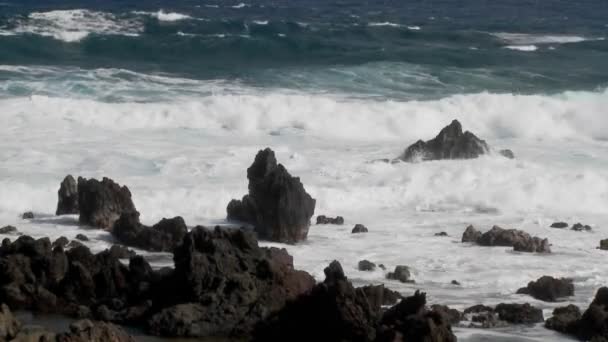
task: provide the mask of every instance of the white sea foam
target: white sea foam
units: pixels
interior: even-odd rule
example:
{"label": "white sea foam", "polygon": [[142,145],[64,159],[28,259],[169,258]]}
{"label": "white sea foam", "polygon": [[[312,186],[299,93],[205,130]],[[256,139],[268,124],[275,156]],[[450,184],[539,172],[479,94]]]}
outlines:
{"label": "white sea foam", "polygon": [[401,27],[401,25],[399,24],[394,23],[390,22],[371,22],[367,24],[369,25],[367,26],[378,27],[386,26],[395,27]]}
{"label": "white sea foam", "polygon": [[267,20],[254,20],[253,23],[257,25],[268,25],[269,21]]}
{"label": "white sea foam", "polygon": [[534,45],[509,45],[504,47],[507,49],[516,50],[520,51],[529,52],[533,52],[538,50],[538,47]]}
{"label": "white sea foam", "polygon": [[116,18],[112,13],[91,11],[82,9],[76,9],[72,10],[57,10],[46,12],[34,12],[24,19],[16,19],[15,28],[9,31],[11,34],[34,34],[53,37],[53,38],[67,42],[74,42],[82,40],[90,34],[135,36],[143,31],[143,25],[136,21]]}
{"label": "white sea foam", "polygon": [[240,9],[248,6],[250,5],[240,2],[242,3],[240,3],[236,5],[230,6],[235,9]]}
{"label": "white sea foam", "polygon": [[408,26],[406,27],[410,30],[417,31],[421,30],[421,27],[419,26]]}
{"label": "white sea foam", "polygon": [[166,12],[162,9],[157,12],[149,12],[137,11],[133,12],[133,13],[141,15],[145,15],[156,18],[160,21],[171,22],[185,20],[192,19],[192,17],[188,15],[174,12]]}
{"label": "white sea foam", "polygon": [[525,45],[548,44],[561,44],[576,43],[593,40],[600,40],[603,38],[593,37],[585,37],[573,35],[530,34],[518,33],[506,33],[494,33],[491,34],[510,45]]}

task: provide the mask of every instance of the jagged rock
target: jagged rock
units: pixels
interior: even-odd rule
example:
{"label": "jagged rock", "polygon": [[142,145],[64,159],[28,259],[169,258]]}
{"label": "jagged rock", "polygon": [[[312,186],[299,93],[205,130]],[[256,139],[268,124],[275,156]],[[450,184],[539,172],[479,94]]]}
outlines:
{"label": "jagged rock", "polygon": [[429,311],[426,307],[426,294],[416,291],[414,295],[406,298],[396,305],[386,311],[381,320],[378,332],[376,342],[413,341],[450,342],[456,342],[456,337],[453,333],[448,318],[440,312],[433,310]]}
{"label": "jagged rock", "polygon": [[441,232],[433,234],[436,236],[442,236],[440,237],[447,236],[449,235],[445,232]]}
{"label": "jagged rock", "polygon": [[123,213],[113,226],[112,233],[118,241],[127,245],[151,251],[164,251],[171,252],[181,243],[188,230],[183,218],[177,217],[170,219],[163,219],[153,226],[149,227],[142,225],[139,221],[139,213],[135,212]]}
{"label": "jagged rock", "polygon": [[481,237],[482,233],[478,231],[471,225],[469,225],[466,229],[464,233],[463,232],[462,241],[463,243],[467,242],[471,242],[476,243],[479,239]]}
{"label": "jagged rock", "polygon": [[566,228],[570,225],[569,224],[565,222],[556,222],[550,225],[551,228],[557,228],[561,229]]}
{"label": "jagged rock", "polygon": [[512,150],[508,149],[504,149],[499,151],[499,154],[509,159],[515,159],[515,156]]}
{"label": "jagged rock", "polygon": [[77,240],[84,241],[89,241],[89,238],[83,234],[77,234],[76,237]]}
{"label": "jagged rock", "polygon": [[13,341],[16,342],[47,342],[56,341],[56,333],[49,331],[44,327],[40,326],[35,326],[27,325],[23,326]]}
{"label": "jagged rock", "polygon": [[462,242],[474,242],[482,246],[512,246],[515,251],[545,253],[551,253],[550,246],[548,239],[542,239],[537,237],[533,237],[524,231],[512,229],[505,229],[495,226],[490,230],[482,234],[481,234],[473,227],[469,225],[463,234]]}
{"label": "jagged rock", "polygon": [[356,224],[352,231],[353,234],[358,233],[367,233],[368,231],[367,227],[361,224]]}
{"label": "jagged rock", "polygon": [[361,271],[374,271],[376,267],[377,266],[373,263],[367,260],[360,260],[358,264],[358,269]]}
{"label": "jagged rock", "polygon": [[534,307],[527,303],[523,304],[507,304],[501,303],[496,306],[495,311],[499,314],[499,319],[510,323],[517,324],[530,324],[542,322],[544,321],[542,310]]}
{"label": "jagged rock", "polygon": [[13,234],[17,232],[17,228],[13,226],[8,225],[1,228],[0,229],[0,234]]}
{"label": "jagged rock", "polygon": [[507,325],[507,322],[500,320],[497,313],[495,312],[493,308],[483,305],[475,305],[464,310],[463,315],[466,319],[471,321],[470,327],[481,328],[493,328],[505,326]]}
{"label": "jagged rock", "polygon": [[360,288],[365,294],[369,303],[374,311],[379,312],[382,306],[389,306],[393,305],[402,298],[401,294],[395,291],[393,291],[387,288],[382,284],[378,285],[368,285]]}
{"label": "jagged rock", "polygon": [[463,132],[461,124],[457,120],[453,120],[451,124],[442,129],[440,133],[433,139],[425,142],[420,140],[408,147],[405,152],[398,158],[406,162],[447,159],[470,159],[479,157],[481,155],[488,153],[489,149],[485,141],[478,138],[469,131]]}
{"label": "jagged rock", "polygon": [[58,203],[56,211],[56,215],[75,214],[79,214],[78,197],[78,185],[75,179],[71,175],[67,175],[61,183],[58,192]]}
{"label": "jagged rock", "polygon": [[253,163],[247,170],[247,175],[249,182],[249,193],[240,200],[232,200],[227,207],[227,219],[242,221],[253,225],[259,237],[266,240],[289,243],[294,243],[306,239],[310,224],[310,220],[314,212],[316,201],[305,190],[299,178],[291,176],[282,164],[278,164],[273,151],[268,148],[258,152]]}
{"label": "jagged rock", "polygon": [[124,342],[134,342],[135,340],[132,336],[128,335],[123,329],[110,323],[100,322],[93,322],[89,320],[82,320],[70,324],[70,333],[62,333],[57,335],[57,342],[82,342],[101,341]]}
{"label": "jagged rock", "polygon": [[208,318],[203,305],[192,303],[182,304],[164,309],[149,320],[148,327],[153,334],[163,336],[184,336],[188,337],[211,336],[217,331],[208,329],[209,325],[204,323]]}
{"label": "jagged rock", "polygon": [[112,227],[115,221],[124,213],[130,213],[137,212],[131,198],[131,194],[129,190],[126,186],[121,186],[108,178],[104,177],[101,182],[95,179],[85,179],[79,176],[78,181],[78,200],[80,216],[79,219],[81,223],[90,225],[96,227],[108,229]]}
{"label": "jagged rock", "polygon": [[396,266],[394,271],[387,274],[386,278],[388,279],[397,280],[403,283],[414,283],[414,282],[410,277],[411,275],[408,266],[404,266],[400,265]]}
{"label": "jagged rock", "polygon": [[599,249],[604,250],[608,250],[608,239],[604,239],[600,241],[600,245]]}
{"label": "jagged rock", "polygon": [[0,341],[9,341],[16,337],[21,327],[21,325],[17,319],[13,315],[8,306],[4,304],[0,305]]}
{"label": "jagged rock", "polygon": [[588,225],[584,225],[580,223],[577,223],[573,225],[571,229],[575,231],[590,231],[593,229]]}
{"label": "jagged rock", "polygon": [[588,308],[583,314],[580,320],[575,323],[576,329],[575,335],[580,339],[587,341],[589,340],[594,341],[603,341],[608,340],[608,287],[602,287],[597,292],[593,301]]}
{"label": "jagged rock", "polygon": [[546,328],[568,334],[576,334],[577,327],[575,326],[582,316],[580,309],[576,306],[571,304],[564,307],[559,307],[554,309],[552,317],[546,320],[545,325]]}
{"label": "jagged rock", "polygon": [[52,243],[52,247],[54,248],[59,246],[64,248],[69,244],[69,240],[64,236],[62,236],[58,238]]}
{"label": "jagged rock", "polygon": [[35,217],[34,213],[30,211],[26,212],[22,214],[22,219],[34,219]]}
{"label": "jagged rock", "polygon": [[334,218],[328,217],[324,215],[318,215],[316,223],[317,225],[322,224],[327,225],[325,224],[342,225],[344,224],[344,219],[342,216],[338,216]]}
{"label": "jagged rock", "polygon": [[573,280],[568,278],[555,278],[548,276],[544,276],[535,281],[529,282],[526,288],[521,288],[516,292],[519,294],[528,294],[535,298],[543,301],[554,302],[559,298],[566,297],[574,295],[574,289]]}
{"label": "jagged rock", "polygon": [[325,270],[326,277],[325,281],[315,286],[310,293],[304,295],[289,303],[277,313],[256,327],[253,336],[253,341],[291,341],[295,342],[326,341],[373,341],[375,337],[375,323],[379,312],[375,312],[367,300],[364,290],[354,288],[345,276],[339,263],[335,261]]}
{"label": "jagged rock", "polygon": [[463,313],[455,309],[449,308],[448,306],[435,304],[431,306],[431,309],[436,312],[440,313],[449,324],[454,325],[458,324],[462,319],[463,317]]}

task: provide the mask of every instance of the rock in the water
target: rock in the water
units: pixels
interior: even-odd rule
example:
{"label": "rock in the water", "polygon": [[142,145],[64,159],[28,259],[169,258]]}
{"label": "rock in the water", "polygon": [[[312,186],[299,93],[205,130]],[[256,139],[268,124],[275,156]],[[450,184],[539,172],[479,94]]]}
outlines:
{"label": "rock in the water", "polygon": [[530,324],[542,322],[544,321],[542,310],[534,307],[527,303],[523,304],[507,304],[501,303],[496,306],[495,311],[499,314],[499,319],[510,323],[517,324]]}
{"label": "rock in the water", "polygon": [[440,237],[447,236],[449,235],[445,232],[441,232],[433,234],[436,236],[442,236]]}
{"label": "rock in the water", "polygon": [[577,223],[573,225],[571,229],[575,231],[590,231],[592,230],[591,226],[587,225],[584,225],[580,223]]}
{"label": "rock in the water", "polygon": [[367,260],[360,260],[358,264],[358,269],[361,271],[374,271],[376,267],[377,266],[373,263]]}
{"label": "rock in the water", "polygon": [[555,222],[549,227],[553,228],[557,228],[561,229],[566,228],[570,225],[569,224],[565,222]]}
{"label": "rock in the water", "polygon": [[34,219],[35,217],[34,213],[30,211],[26,212],[22,214],[22,219]]}
{"label": "rock in the water", "polygon": [[499,151],[499,154],[509,159],[515,159],[515,156],[512,150],[508,149],[504,149]]}
{"label": "rock in the water", "polygon": [[568,334],[576,334],[577,327],[576,326],[582,315],[580,309],[576,306],[571,304],[564,307],[559,307],[554,309],[552,317],[546,320],[545,325],[546,328],[560,332]]}
{"label": "rock in the water", "polygon": [[463,317],[463,313],[455,309],[449,308],[448,306],[442,305],[436,305],[438,304],[430,306],[432,310],[439,313],[444,316],[444,319],[452,325],[458,324],[462,319]]}
{"label": "rock in the water", "polygon": [[282,164],[277,164],[274,152],[268,148],[258,152],[253,163],[247,170],[247,175],[249,182],[249,193],[240,200],[232,200],[227,207],[227,219],[246,222],[253,225],[259,237],[266,240],[289,243],[294,243],[306,239],[310,224],[310,220],[314,212],[316,201],[306,191],[299,178],[291,176]]}
{"label": "rock in the water", "polygon": [[556,278],[548,276],[544,276],[535,281],[529,282],[526,288],[521,288],[516,292],[519,294],[528,294],[537,299],[544,301],[553,302],[557,301],[557,299],[574,295],[574,289],[573,280],[568,278]]}
{"label": "rock in the water", "polygon": [[464,233],[463,232],[462,241],[463,243],[468,242],[476,243],[479,239],[481,237],[482,233],[478,231],[471,225],[469,225],[466,229]]}
{"label": "rock in the water", "polygon": [[410,146],[406,150],[399,158],[400,159],[407,162],[431,160],[450,159],[471,159],[487,153],[489,149],[485,141],[478,138],[472,133],[468,131],[463,133],[461,124],[455,119],[451,124],[442,129],[440,133],[433,139],[425,142],[421,140]]}
{"label": "rock in the water", "polygon": [[0,228],[0,234],[13,234],[17,232],[17,228],[13,226],[9,225]]}
{"label": "rock in the water", "polygon": [[131,246],[151,251],[164,251],[171,252],[181,243],[188,230],[183,218],[177,217],[170,219],[163,219],[153,226],[149,227],[142,225],[139,221],[139,213],[135,212],[121,214],[120,219],[115,222],[112,233],[119,242]]}
{"label": "rock in the water", "polygon": [[57,335],[57,342],[85,342],[98,341],[127,342],[135,342],[134,338],[128,334],[121,328],[110,323],[100,322],[93,322],[89,320],[82,320],[70,324],[70,333],[62,333]]}
{"label": "rock in the water", "polygon": [[413,341],[446,342],[456,342],[457,340],[451,329],[450,318],[446,315],[444,311],[428,310],[426,307],[426,295],[417,291],[414,295],[406,298],[396,305],[386,311],[381,320],[377,335],[376,342]]}
{"label": "rock in the water", "polygon": [[69,243],[70,241],[64,236],[62,236],[58,238],[52,243],[52,247],[54,248],[58,246],[65,248]]}
{"label": "rock in the water", "polygon": [[13,315],[9,308],[6,304],[0,304],[0,341],[10,341],[14,339],[17,335],[21,327],[21,325],[17,319]]}
{"label": "rock in the water", "polygon": [[324,225],[328,224],[339,225],[343,225],[344,223],[344,219],[342,216],[338,216],[334,218],[328,217],[324,215],[320,215],[317,217],[316,224],[318,225],[322,224]]}
{"label": "rock in the water", "polygon": [[61,183],[58,192],[58,203],[56,211],[56,215],[77,214],[79,213],[78,198],[78,185],[75,179],[71,175],[67,175]]}
{"label": "rock in the water", "polygon": [[387,279],[397,280],[403,283],[414,283],[414,282],[411,278],[410,280],[411,275],[408,266],[404,266],[400,265],[396,266],[394,272],[390,272],[386,275]]}
{"label": "rock in the water", "polygon": [[599,249],[604,250],[608,250],[608,239],[604,239],[600,241],[600,245]]}
{"label": "rock in the water", "polygon": [[77,234],[76,237],[77,240],[84,241],[89,241],[89,238],[83,234]]}
{"label": "rock in the water", "polygon": [[401,294],[395,291],[393,291],[387,288],[382,284],[380,285],[368,285],[360,288],[366,295],[367,299],[373,310],[378,311],[380,310],[382,306],[388,306],[393,305],[402,298]]}
{"label": "rock in the water", "polygon": [[543,253],[551,253],[550,246],[548,239],[542,239],[537,237],[533,237],[524,231],[512,229],[505,229],[495,226],[490,230],[482,234],[469,225],[463,234],[462,241],[465,242],[474,242],[479,245],[484,246],[512,246],[515,251]]}
{"label": "rock in the water", "polygon": [[456,280],[452,280],[451,283],[453,285],[455,285],[460,286],[461,284]]}
{"label": "rock in the water", "polygon": [[101,182],[95,179],[85,179],[79,176],[78,181],[78,201],[80,214],[79,219],[81,223],[101,228],[108,229],[112,228],[115,221],[124,213],[132,213],[137,211],[132,201],[129,189],[125,186],[121,186],[110,179],[104,177]]}
{"label": "rock in the water", "polygon": [[604,341],[608,340],[608,287],[603,287],[598,290],[594,299],[587,310],[583,314],[581,318],[576,324],[576,336],[580,339],[587,341]]}
{"label": "rock in the water", "polygon": [[367,233],[368,231],[367,227],[361,224],[356,224],[352,231],[353,234],[358,233]]}
{"label": "rock in the water", "polygon": [[466,319],[471,321],[471,327],[482,328],[491,328],[502,327],[508,325],[505,321],[499,319],[498,315],[493,308],[483,305],[475,305],[466,309],[465,309],[463,314]]}

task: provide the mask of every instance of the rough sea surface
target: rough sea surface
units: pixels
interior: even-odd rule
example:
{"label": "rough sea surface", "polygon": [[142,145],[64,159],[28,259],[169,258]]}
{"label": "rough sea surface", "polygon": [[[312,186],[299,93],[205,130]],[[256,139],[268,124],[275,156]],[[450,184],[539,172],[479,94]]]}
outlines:
{"label": "rough sea surface", "polygon": [[[270,146],[291,173],[300,177],[309,193],[317,199],[316,214],[345,216],[346,226],[311,226],[308,242],[286,247],[294,256],[296,265],[322,280],[323,268],[337,258],[356,285],[384,283],[408,296],[418,288],[428,292],[429,301],[462,309],[471,305],[526,301],[543,308],[546,319],[556,305],[537,301],[514,291],[543,275],[573,277],[576,295],[568,301],[586,308],[598,286],[608,285],[608,252],[595,249],[608,234],[608,2],[604,0],[474,0],[464,1],[430,0],[385,1],[343,0],[141,1],[1,0],[0,15],[0,225],[11,224],[27,235],[72,238],[80,232],[92,238],[86,245],[100,251],[113,242],[109,233],[78,226],[76,216],[54,217],[59,183],[67,173],[89,177],[107,176],[130,187],[144,224],[181,214],[190,226],[225,224],[226,203],[247,191],[246,169],[259,149]],[[417,139],[430,139],[454,118],[497,149],[512,148],[517,158],[511,161],[493,153],[477,160],[390,164],[371,161],[395,157]],[[470,223],[485,231],[495,224],[520,229],[551,240],[553,255],[514,253],[510,248],[473,246],[460,243],[461,234]],[[537,325],[488,330],[454,329],[461,341],[557,341],[569,339]],[[366,273],[355,269],[362,258],[393,267],[398,264],[411,265],[415,285],[385,280],[382,271]],[[591,233],[548,228],[555,220],[592,225]],[[157,266],[172,264],[171,255],[146,253]],[[354,223],[366,224],[369,234],[349,234]],[[38,218],[22,221],[19,214],[32,209]],[[433,236],[443,230],[449,237]]]}

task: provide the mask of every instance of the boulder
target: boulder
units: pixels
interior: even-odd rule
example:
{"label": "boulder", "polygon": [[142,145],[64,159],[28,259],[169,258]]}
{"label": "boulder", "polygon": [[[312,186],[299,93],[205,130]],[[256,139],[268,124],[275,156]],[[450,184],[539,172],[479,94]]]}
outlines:
{"label": "boulder", "polygon": [[400,265],[396,266],[394,271],[387,274],[386,278],[389,279],[393,280],[397,280],[403,283],[414,283],[414,281],[410,278],[411,276],[410,271],[408,266],[404,266]]}
{"label": "boulder", "polygon": [[532,324],[542,322],[544,321],[542,310],[534,307],[527,303],[523,304],[507,304],[501,303],[496,306],[495,310],[498,314],[500,320],[515,324]]}
{"label": "boulder", "polygon": [[78,179],[78,200],[80,216],[79,219],[81,223],[100,228],[111,229],[115,221],[124,213],[132,213],[137,211],[132,201],[129,189],[125,186],[121,186],[110,179],[104,177],[101,182],[95,179],[87,179],[80,177]]}
{"label": "boulder", "polygon": [[479,239],[481,237],[482,233],[478,231],[471,225],[469,225],[466,229],[464,233],[463,232],[462,241],[463,243],[468,242],[476,243]]}
{"label": "boulder", "polygon": [[442,237],[447,236],[449,235],[445,232],[438,232],[440,233],[435,233],[434,236],[438,236]]}
{"label": "boulder", "polygon": [[475,305],[465,309],[463,313],[464,319],[471,321],[470,327],[479,328],[490,328],[503,327],[509,325],[504,321],[499,319],[498,315],[493,308],[484,305]]}
{"label": "boulder", "polygon": [[380,322],[377,334],[376,342],[413,341],[450,342],[457,342],[456,336],[453,334],[448,317],[442,312],[426,309],[426,294],[416,291],[414,295],[406,298],[396,305],[386,311]]}
{"label": "boulder", "polygon": [[561,229],[566,228],[570,225],[568,223],[564,222],[555,222],[549,227],[554,228],[556,228]]}
{"label": "boulder", "polygon": [[533,237],[524,231],[512,229],[505,229],[495,226],[490,230],[484,233],[480,233],[473,227],[469,225],[463,234],[462,241],[465,242],[474,242],[479,245],[484,246],[498,246],[513,247],[514,251],[544,253],[551,253],[550,246],[548,239],[542,239],[537,237]]}
{"label": "boulder", "polygon": [[17,228],[13,226],[8,225],[1,228],[0,229],[0,234],[13,234],[17,232]]}
{"label": "boulder", "polygon": [[367,233],[368,231],[367,227],[361,224],[356,224],[354,228],[353,228],[351,233],[355,234],[358,233]]}
{"label": "boulder", "polygon": [[593,229],[588,225],[584,225],[580,223],[577,223],[573,225],[571,229],[575,231],[590,231]]}
{"label": "boulder", "polygon": [[56,215],[77,214],[79,213],[78,198],[78,185],[75,179],[71,175],[67,175],[61,183],[58,192],[58,202],[56,211]]}
{"label": "boulder", "polygon": [[449,322],[449,324],[454,325],[458,324],[463,318],[463,313],[455,309],[454,309],[447,307],[449,306],[436,304],[431,306],[431,309],[436,312],[442,315],[443,316],[445,321]]}
{"label": "boulder", "polygon": [[545,321],[545,327],[549,329],[568,334],[576,334],[577,327],[576,326],[582,315],[580,309],[576,306],[571,304],[564,307],[559,307],[554,309],[552,317]]}
{"label": "boulder", "polygon": [[600,241],[600,244],[599,249],[604,250],[608,250],[608,239],[604,239]]}
{"label": "boulder", "polygon": [[588,308],[583,314],[580,320],[575,323],[576,336],[580,339],[587,341],[604,341],[608,340],[608,287],[603,287],[598,290],[594,299]]}
{"label": "boulder", "polygon": [[58,238],[52,243],[52,247],[54,248],[58,246],[65,248],[69,243],[69,240],[64,236],[62,236]]}
{"label": "boulder", "polygon": [[123,213],[115,223],[111,233],[120,243],[150,251],[162,251],[171,252],[181,243],[188,230],[183,218],[179,217],[175,217],[171,219],[164,218],[156,224],[151,227],[144,226],[139,221],[139,213],[135,212]]}
{"label": "boulder", "polygon": [[469,131],[463,132],[461,124],[457,120],[453,120],[451,124],[442,129],[438,135],[433,139],[425,142],[421,140],[408,147],[405,152],[398,158],[406,162],[448,159],[470,159],[478,157],[489,152],[489,148],[485,141],[481,140]]}
{"label": "boulder", "polygon": [[382,284],[378,285],[370,285],[364,286],[360,288],[365,294],[369,303],[374,311],[379,312],[382,306],[391,306],[398,302],[402,297],[399,292],[393,291],[387,288]]}
{"label": "boulder", "polygon": [[6,304],[0,304],[0,341],[9,341],[16,337],[21,327],[21,325],[17,319],[13,315],[9,308]]}
{"label": "boulder", "polygon": [[22,214],[22,219],[34,219],[35,217],[34,213],[30,211],[26,212]]}
{"label": "boulder", "polygon": [[550,302],[554,302],[561,298],[575,295],[574,294],[574,289],[573,280],[568,278],[556,278],[549,276],[544,276],[535,281],[529,282],[526,288],[521,288],[516,292],[519,294],[527,294],[539,300]]}
{"label": "boulder", "polygon": [[373,263],[367,260],[360,260],[358,264],[358,269],[361,271],[374,271],[376,267],[377,266]]}
{"label": "boulder", "polygon": [[342,216],[338,216],[334,218],[328,217],[324,215],[320,215],[317,217],[316,224],[318,225],[322,224],[324,225],[328,224],[339,225],[343,225],[344,223],[344,219]]}
{"label": "boulder", "polygon": [[294,243],[306,239],[310,224],[310,220],[314,212],[316,201],[306,191],[299,178],[291,176],[282,164],[277,164],[274,152],[268,148],[258,152],[253,163],[247,170],[247,177],[249,181],[249,193],[240,200],[232,200],[227,207],[227,218],[248,223],[254,226],[256,232],[260,238],[272,241],[288,243]]}
{"label": "boulder", "polygon": [[502,149],[504,150],[499,150],[499,154],[509,159],[515,159],[515,156],[512,150],[508,149]]}
{"label": "boulder", "polygon": [[89,241],[89,238],[83,234],[77,234],[76,237],[77,240],[84,241]]}

